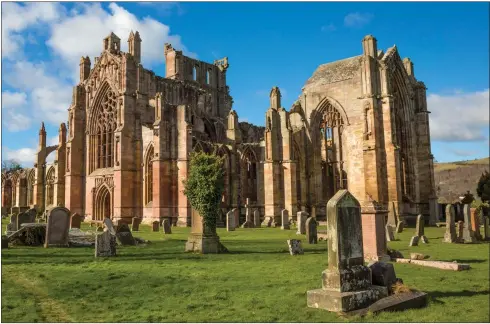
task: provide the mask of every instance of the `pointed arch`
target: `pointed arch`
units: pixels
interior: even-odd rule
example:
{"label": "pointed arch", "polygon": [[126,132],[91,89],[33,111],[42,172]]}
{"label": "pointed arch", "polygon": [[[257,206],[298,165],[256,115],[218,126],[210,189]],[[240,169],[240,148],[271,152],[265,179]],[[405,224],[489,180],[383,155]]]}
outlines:
{"label": "pointed arch", "polygon": [[46,173],[46,206],[49,206],[54,204],[54,190],[55,174],[55,170],[54,166],[50,166]]}
{"label": "pointed arch", "polygon": [[35,171],[34,169],[30,169],[27,173],[27,204],[30,206],[34,205],[34,196],[35,176]]}
{"label": "pointed arch", "polygon": [[252,202],[257,202],[258,198],[257,192],[258,190],[258,180],[259,160],[255,151],[252,146],[246,145],[241,155],[240,160],[240,168],[241,172],[240,176],[241,180],[241,203],[245,205],[247,197]]}
{"label": "pointed arch", "polygon": [[223,158],[224,178],[224,187],[222,197],[222,203],[223,201],[227,207],[231,202],[231,195],[230,197],[231,189],[231,163],[230,152],[226,145],[219,145],[215,148],[214,153],[219,156]]}
{"label": "pointed arch", "polygon": [[150,143],[147,148],[145,155],[144,162],[144,204],[147,205],[153,200],[153,169],[152,162],[154,158],[154,147],[153,143]]}
{"label": "pointed arch", "polygon": [[113,199],[112,190],[106,185],[108,184],[102,183],[96,190],[94,202],[93,218],[96,220],[104,220],[105,217],[112,219],[113,203]]}

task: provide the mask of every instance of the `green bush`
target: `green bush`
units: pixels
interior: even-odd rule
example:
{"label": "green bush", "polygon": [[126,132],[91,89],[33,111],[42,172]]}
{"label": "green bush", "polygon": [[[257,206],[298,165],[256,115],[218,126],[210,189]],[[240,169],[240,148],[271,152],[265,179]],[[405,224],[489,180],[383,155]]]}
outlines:
{"label": "green bush", "polygon": [[188,178],[183,180],[184,188],[184,193],[187,197],[192,207],[197,210],[202,217],[205,227],[209,229],[215,229],[224,187],[224,177],[223,160],[216,155],[199,152],[193,152],[190,157],[190,168]]}

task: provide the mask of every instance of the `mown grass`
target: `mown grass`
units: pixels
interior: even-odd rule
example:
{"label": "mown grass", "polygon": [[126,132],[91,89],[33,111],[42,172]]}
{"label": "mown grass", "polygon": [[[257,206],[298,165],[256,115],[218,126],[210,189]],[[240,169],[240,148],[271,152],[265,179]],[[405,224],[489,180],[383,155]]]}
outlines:
{"label": "mown grass", "polygon": [[[94,248],[52,248],[14,247],[2,251],[2,322],[337,322],[341,321],[398,322],[489,322],[489,244],[461,245],[442,243],[444,228],[425,228],[430,244],[409,248],[407,244],[415,229],[406,229],[399,237],[401,241],[390,242],[389,246],[399,250],[406,256],[415,251],[430,255],[432,259],[471,263],[471,270],[460,272],[434,269],[407,264],[394,264],[397,276],[402,278],[406,285],[425,291],[430,295],[429,307],[422,309],[345,319],[326,311],[308,308],[306,304],[306,290],[321,288],[321,273],[327,266],[326,242],[315,245],[303,244],[305,255],[289,256],[286,239],[298,237],[295,230],[283,231],[276,229],[239,229],[229,233],[222,229],[217,230],[221,240],[232,253],[221,255],[199,255],[182,252],[190,228],[172,228],[173,234],[152,233],[149,226],[141,226],[141,231],[133,234],[153,242],[145,246],[118,247],[118,257],[94,259]],[[89,229],[84,223],[82,229]],[[5,220],[2,225],[5,232]]]}

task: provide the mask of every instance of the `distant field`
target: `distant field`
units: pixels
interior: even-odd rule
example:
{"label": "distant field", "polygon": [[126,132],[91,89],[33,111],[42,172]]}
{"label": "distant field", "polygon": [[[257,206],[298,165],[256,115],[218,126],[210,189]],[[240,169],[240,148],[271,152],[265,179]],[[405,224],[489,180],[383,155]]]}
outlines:
{"label": "distant field", "polygon": [[442,163],[435,163],[434,166],[434,171],[437,172],[447,170],[451,170],[463,167],[471,167],[477,165],[482,165],[488,167],[490,163],[490,159],[488,156],[487,158],[479,159],[475,160],[461,161]]}

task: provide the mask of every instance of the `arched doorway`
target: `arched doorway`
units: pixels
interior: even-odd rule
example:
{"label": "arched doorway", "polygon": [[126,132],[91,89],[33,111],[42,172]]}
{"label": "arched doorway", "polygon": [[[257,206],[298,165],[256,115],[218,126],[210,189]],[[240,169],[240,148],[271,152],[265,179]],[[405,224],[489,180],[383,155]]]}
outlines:
{"label": "arched doorway", "polygon": [[113,214],[112,211],[112,195],[106,185],[102,185],[98,191],[96,198],[94,214],[94,220],[102,220],[106,217],[112,219]]}

